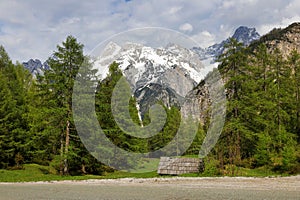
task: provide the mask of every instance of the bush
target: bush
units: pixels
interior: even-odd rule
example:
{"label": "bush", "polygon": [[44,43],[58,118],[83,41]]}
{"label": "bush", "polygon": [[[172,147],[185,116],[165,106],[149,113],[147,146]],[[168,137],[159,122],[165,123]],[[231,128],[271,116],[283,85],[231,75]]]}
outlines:
{"label": "bush", "polygon": [[54,170],[52,171],[50,172],[54,174],[58,174],[58,173],[60,170],[61,159],[60,155],[56,155],[56,157],[55,155],[53,159],[50,163],[50,167]]}
{"label": "bush", "polygon": [[205,158],[204,160],[205,166],[203,173],[201,173],[201,175],[206,176],[216,176],[221,175],[220,171],[218,165],[219,167],[219,161],[218,161],[214,159]]}

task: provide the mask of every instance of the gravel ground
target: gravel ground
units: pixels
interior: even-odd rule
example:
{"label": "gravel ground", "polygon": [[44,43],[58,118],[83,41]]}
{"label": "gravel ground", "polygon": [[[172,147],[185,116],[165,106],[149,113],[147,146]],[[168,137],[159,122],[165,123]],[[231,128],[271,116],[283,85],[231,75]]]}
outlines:
{"label": "gravel ground", "polygon": [[292,176],[294,177],[270,178],[246,178],[242,177],[202,178],[186,178],[182,177],[168,178],[135,179],[133,178],[74,181],[31,182],[27,183],[0,183],[0,200],[20,200],[39,199],[43,200],[50,199],[66,200],[81,199],[109,199],[113,200],[120,199],[125,200],[144,199],[142,200],[151,199],[175,200],[204,199],[281,199],[300,199],[300,176]]}

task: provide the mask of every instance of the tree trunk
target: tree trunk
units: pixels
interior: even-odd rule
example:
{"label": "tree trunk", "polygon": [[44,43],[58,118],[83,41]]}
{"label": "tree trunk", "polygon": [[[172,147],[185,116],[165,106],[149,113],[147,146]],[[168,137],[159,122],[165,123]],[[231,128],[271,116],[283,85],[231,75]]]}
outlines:
{"label": "tree trunk", "polygon": [[84,163],[82,163],[81,170],[83,174],[84,174],[88,173],[86,172],[86,168]]}
{"label": "tree trunk", "polygon": [[63,173],[63,167],[64,169],[63,164],[64,166],[63,161],[64,151],[64,147],[63,140],[64,136],[65,135],[61,134],[60,143],[61,147],[60,145],[60,174],[62,177]]}
{"label": "tree trunk", "polygon": [[222,174],[224,175],[224,167],[223,152],[223,148],[220,149],[222,150],[217,151],[218,153],[219,167]]}
{"label": "tree trunk", "polygon": [[300,132],[300,85],[298,75],[299,77],[298,71],[295,70],[295,74],[296,86],[296,133],[298,133],[298,142],[300,142],[300,134],[299,136]]}
{"label": "tree trunk", "polygon": [[297,89],[297,93],[296,98],[297,106],[296,121],[296,133],[298,133],[298,142],[300,142],[300,134],[299,136],[300,132],[300,102],[299,104],[300,100],[300,96],[299,98],[300,90],[298,86]]}
{"label": "tree trunk", "polygon": [[66,156],[64,160],[64,175],[68,175],[69,171],[68,161],[67,158],[69,146],[70,136],[70,123],[68,119],[67,121],[66,132],[65,147],[65,156]]}

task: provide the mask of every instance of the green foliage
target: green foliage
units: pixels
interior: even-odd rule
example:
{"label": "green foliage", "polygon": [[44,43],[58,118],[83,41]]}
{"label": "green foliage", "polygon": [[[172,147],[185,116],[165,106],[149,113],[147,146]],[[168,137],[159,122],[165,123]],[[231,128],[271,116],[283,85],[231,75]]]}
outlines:
{"label": "green foliage", "polygon": [[253,42],[250,46],[249,48],[252,50],[257,48],[260,44],[265,43],[265,44],[271,42],[276,41],[282,41],[293,42],[286,36],[288,32],[289,33],[293,32],[293,29],[297,29],[299,26],[300,25],[299,22],[295,22],[287,27],[288,28],[283,29],[279,28],[275,28],[272,30],[267,34],[263,36],[258,40]]}
{"label": "green foliage", "polygon": [[219,166],[219,161],[214,159],[210,159],[206,158],[207,159],[204,159],[205,164],[205,168],[203,173],[200,174],[203,176],[216,176],[221,175],[220,169]]}
{"label": "green foliage", "polygon": [[[100,169],[102,164],[98,163],[89,153],[85,148],[80,140],[75,127],[72,114],[72,97],[75,78],[80,73],[81,78],[96,79],[96,71],[92,69],[88,58],[83,55],[83,45],[77,42],[76,38],[72,36],[68,36],[61,46],[57,45],[57,50],[47,61],[51,69],[45,72],[44,76],[38,77],[34,93],[33,103],[29,114],[31,119],[31,127],[30,132],[32,136],[31,141],[31,147],[30,151],[32,156],[32,161],[41,164],[51,164],[63,175],[82,173],[101,173],[102,169]],[[84,65],[80,71],[79,70],[82,65]]]}
{"label": "green foliage", "polygon": [[[107,137],[117,146],[126,150],[140,153],[158,150],[173,140],[181,124],[183,133],[186,134],[194,128],[191,120],[181,121],[180,109],[176,107],[168,108],[161,104],[167,116],[167,120],[161,131],[154,136],[146,139],[132,136],[125,133],[117,124],[113,115],[111,105],[113,91],[117,83],[123,76],[117,63],[112,63],[109,68],[109,74],[105,79],[98,82],[96,75],[88,58],[83,55],[83,45],[77,42],[76,38],[68,36],[62,45],[58,45],[53,57],[47,61],[51,69],[35,79],[19,64],[13,64],[2,45],[0,48],[0,169],[22,169],[25,165],[25,170],[7,171],[0,171],[0,181],[57,180],[63,179],[58,174],[64,175],[93,174],[105,174],[113,169],[100,163],[85,149],[76,130],[73,118],[72,99],[74,81],[77,75],[85,83],[86,78],[95,82],[84,86],[91,88],[97,82],[95,106],[99,123]],[[225,82],[226,93],[228,102],[225,126],[216,146],[205,160],[205,170],[200,176],[236,175],[255,176],[292,173],[299,173],[300,150],[300,54],[295,49],[285,58],[277,48],[271,52],[262,42],[280,38],[285,30],[275,30],[270,34],[251,46],[246,48],[235,40],[231,39],[224,52],[219,58],[220,65],[219,70]],[[150,112],[146,113],[140,120],[135,98],[126,96],[126,85],[122,85],[121,89],[117,95],[126,100],[128,104],[129,117],[121,111],[119,117],[125,123],[133,122],[137,128],[148,125],[161,116],[150,116]],[[111,151],[112,162],[119,162],[126,163],[128,167],[136,167],[140,172],[156,165],[158,160],[147,160],[138,163],[130,158],[125,160]],[[200,125],[191,146],[186,152],[186,156],[198,155],[209,123]],[[134,176],[123,172],[115,172],[106,176],[113,178]],[[152,177],[157,176],[155,172],[135,176]],[[175,138],[178,145],[184,142],[186,138]],[[95,176],[74,176],[74,179],[84,179]],[[181,149],[174,149],[174,157],[177,153]],[[41,165],[28,164],[26,163],[37,163]],[[87,68],[81,69],[82,64]],[[120,110],[125,107],[120,105]],[[78,101],[79,105],[84,102]],[[194,174],[190,176],[199,176]]]}
{"label": "green foliage", "polygon": [[29,128],[27,115],[28,111],[28,103],[29,93],[32,82],[32,78],[28,71],[18,64],[13,65],[3,47],[1,45],[0,50],[0,123],[0,149],[1,153],[0,158],[0,168],[6,168],[22,164],[24,159],[28,157],[27,151],[29,139],[28,132]]}
{"label": "green foliage", "polygon": [[291,171],[295,165],[299,164],[296,158],[296,150],[300,143],[297,142],[299,113],[297,110],[299,102],[298,75],[299,67],[299,54],[295,51],[291,53],[290,58],[283,58],[281,53],[277,48],[271,53],[264,44],[258,45],[252,53],[243,50],[238,43],[232,41],[227,47],[228,49],[220,58],[221,63],[219,67],[222,75],[226,81],[227,98],[228,100],[226,121],[221,138],[218,143],[215,153],[220,163],[219,167],[227,173],[229,171],[231,175],[238,174],[237,167],[248,166],[256,167],[265,166],[275,170],[279,170],[281,173]]}
{"label": "green foliage", "polygon": [[[118,103],[114,109],[114,113],[118,115],[119,120],[124,124],[130,123],[131,119],[136,124],[140,131],[140,134],[143,134],[143,130],[140,125],[148,125],[150,122],[149,112],[145,114],[143,122],[139,120],[137,107],[136,109],[136,100],[132,97],[128,99],[128,95],[126,92],[125,83],[117,87],[121,87],[118,91],[114,90],[116,85],[123,75],[118,67],[118,63],[112,63],[109,68],[109,75],[103,80],[99,82],[96,94],[96,111],[99,123],[105,134],[116,146],[134,152],[145,153],[158,150],[170,142],[174,137],[180,125],[180,113],[179,109],[175,107],[167,108],[159,102],[157,103],[162,105],[167,115],[167,120],[162,130],[152,137],[146,139],[135,137],[125,133],[117,124],[111,108],[113,91],[118,98],[124,98],[125,105]],[[114,158],[112,162],[117,162],[128,163],[128,165],[133,167],[136,163],[129,160],[126,161],[111,152],[112,158]],[[157,121],[159,116],[152,116],[154,120],[151,122]],[[128,108],[130,116],[124,114]]]}

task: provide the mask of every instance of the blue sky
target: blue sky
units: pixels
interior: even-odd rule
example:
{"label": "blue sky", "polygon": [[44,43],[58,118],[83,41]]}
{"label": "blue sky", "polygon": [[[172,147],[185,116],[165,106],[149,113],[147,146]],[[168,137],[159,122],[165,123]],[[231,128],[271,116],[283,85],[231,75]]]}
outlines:
{"label": "blue sky", "polygon": [[238,26],[243,25],[256,28],[263,35],[275,27],[285,27],[293,22],[300,21],[300,0],[211,0],[207,1],[193,0],[111,0],[104,1],[94,0],[87,1],[71,0],[54,0],[50,1],[36,0],[0,0],[0,44],[4,46],[13,61],[17,60],[21,62],[29,60],[31,58],[45,61],[62,41],[69,35],[75,36],[79,41],[85,45],[85,52],[87,53],[91,50],[99,43],[114,34],[124,31],[136,28],[149,27],[162,27],[179,31],[193,38],[203,47],[219,42],[231,35]]}

